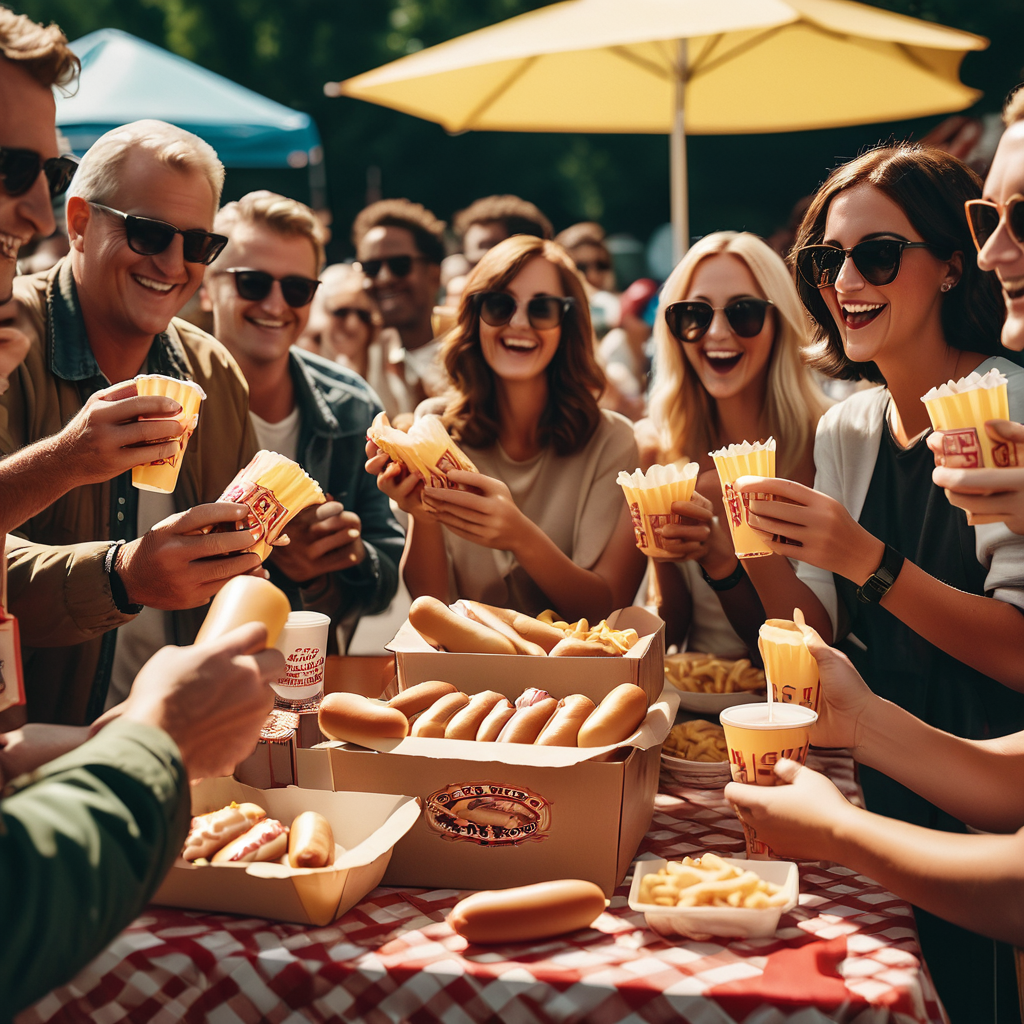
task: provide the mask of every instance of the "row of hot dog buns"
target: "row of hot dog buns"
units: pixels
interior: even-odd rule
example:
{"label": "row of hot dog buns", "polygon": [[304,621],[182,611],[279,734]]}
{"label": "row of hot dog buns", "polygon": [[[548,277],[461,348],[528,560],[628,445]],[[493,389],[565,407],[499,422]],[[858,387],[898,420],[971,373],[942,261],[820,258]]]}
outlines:
{"label": "row of hot dog buns", "polygon": [[267,816],[267,812],[256,803],[232,803],[225,808],[193,817],[181,856],[187,861],[217,864],[278,861],[295,868],[318,868],[332,865],[337,852],[331,824],[320,813],[309,811],[300,813],[292,822],[290,828]]}
{"label": "row of hot dog buns", "polygon": [[460,600],[450,607],[434,597],[425,596],[415,599],[410,608],[408,620],[429,644],[453,653],[502,654],[565,657],[620,657],[640,639],[635,630],[612,630],[604,620],[592,629],[584,618],[573,624],[555,621],[555,612],[545,613],[539,618],[473,601]]}
{"label": "row of hot dog buns", "polygon": [[406,736],[578,747],[595,747],[620,743],[632,735],[648,713],[647,696],[642,688],[628,682],[615,688],[598,704],[582,694],[573,694],[559,700],[542,690],[529,687],[513,702],[494,690],[467,696],[447,682],[431,681],[408,688],[386,703],[351,693],[332,693],[325,696],[319,710],[320,731],[334,739],[366,746],[380,740],[401,739]]}

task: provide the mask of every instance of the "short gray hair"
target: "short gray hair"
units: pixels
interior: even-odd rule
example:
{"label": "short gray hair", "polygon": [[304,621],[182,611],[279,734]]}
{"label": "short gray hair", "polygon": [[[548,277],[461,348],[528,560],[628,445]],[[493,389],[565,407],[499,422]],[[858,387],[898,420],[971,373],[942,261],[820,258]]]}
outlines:
{"label": "short gray hair", "polygon": [[128,153],[137,148],[149,150],[163,166],[183,172],[200,171],[209,183],[212,195],[212,212],[218,208],[225,175],[224,168],[212,146],[196,135],[163,121],[146,118],[115,128],[102,135],[86,152],[73,179],[67,198],[79,197],[89,201],[108,203],[114,196],[120,181],[121,167]]}

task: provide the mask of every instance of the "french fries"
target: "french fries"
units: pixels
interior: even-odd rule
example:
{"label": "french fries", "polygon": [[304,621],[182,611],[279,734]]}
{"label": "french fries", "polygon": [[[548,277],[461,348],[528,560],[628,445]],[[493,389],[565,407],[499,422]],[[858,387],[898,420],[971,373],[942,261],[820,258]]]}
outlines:
{"label": "french fries", "polygon": [[729,761],[728,751],[722,727],[704,720],[693,720],[674,726],[663,744],[663,751],[671,756],[693,761],[712,763]]}
{"label": "french fries", "polygon": [[711,853],[706,853],[697,860],[687,857],[680,862],[669,862],[663,870],[644,876],[640,883],[640,902],[668,907],[728,907],[752,909],[764,909],[783,905],[788,901],[779,886],[761,879],[752,871],[742,871]]}
{"label": "french fries", "polygon": [[555,611],[548,609],[536,616],[538,620],[563,631],[566,636],[586,640],[597,640],[609,642],[622,654],[631,649],[639,639],[638,633],[634,629],[620,630],[613,630],[604,619],[594,627],[590,627],[587,618],[582,618],[574,623],[569,623],[561,619]]}
{"label": "french fries", "polygon": [[766,689],[765,672],[752,666],[749,658],[733,661],[721,659],[709,654],[687,652],[679,655],[670,655],[665,658],[665,675],[667,680],[678,689],[686,692],[719,693],[751,692]]}

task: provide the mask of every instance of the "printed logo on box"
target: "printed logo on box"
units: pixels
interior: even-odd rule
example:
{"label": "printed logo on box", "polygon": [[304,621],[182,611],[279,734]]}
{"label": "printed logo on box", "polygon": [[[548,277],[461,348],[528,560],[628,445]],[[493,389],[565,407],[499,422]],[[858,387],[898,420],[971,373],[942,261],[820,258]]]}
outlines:
{"label": "printed logo on box", "polygon": [[286,663],[286,675],[283,679],[277,680],[278,685],[297,686],[303,687],[323,684],[325,667],[325,653],[315,646],[309,647],[298,647],[288,655]]}
{"label": "printed logo on box", "polygon": [[723,487],[723,495],[730,520],[734,528],[742,525],[745,521],[743,509],[750,499],[745,495],[740,495],[735,489],[732,483],[725,483]]}
{"label": "printed logo on box", "polygon": [[551,823],[550,803],[544,798],[522,787],[513,787],[486,782],[453,784],[435,792],[426,798],[425,815],[428,826],[448,841],[463,841],[482,846],[514,846],[526,842],[539,842],[547,838]]}
{"label": "printed logo on box", "polygon": [[236,529],[251,529],[257,541],[272,535],[273,528],[284,519],[288,511],[270,489],[248,481],[243,480],[226,491],[220,500],[227,502],[235,502],[247,505],[251,513],[244,522],[238,524]]}
{"label": "printed logo on box", "polygon": [[992,450],[993,460],[997,468],[1006,468],[1018,465],[1018,448],[1016,444],[1011,444],[1000,442],[994,444]]}
{"label": "printed logo on box", "polygon": [[638,547],[645,548],[648,546],[647,537],[643,523],[643,517],[638,502],[630,502],[629,507],[630,513],[636,539],[636,543]]}

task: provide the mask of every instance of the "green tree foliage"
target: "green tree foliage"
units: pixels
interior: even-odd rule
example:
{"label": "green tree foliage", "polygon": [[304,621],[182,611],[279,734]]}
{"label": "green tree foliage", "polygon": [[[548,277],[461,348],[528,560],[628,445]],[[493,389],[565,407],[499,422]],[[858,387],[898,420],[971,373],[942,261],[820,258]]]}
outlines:
{"label": "green tree foliage", "polygon": [[[630,231],[642,239],[668,218],[668,146],[665,137],[473,133],[451,138],[437,125],[356,100],[326,98],[323,87],[414,51],[544,5],[538,0],[240,0],[14,0],[13,7],[41,21],[57,21],[72,39],[101,27],[117,27],[144,38],[314,117],[325,140],[330,205],[335,219],[334,257],[346,254],[349,224],[364,202],[378,167],[382,194],[420,200],[445,219],[480,195],[513,191],[538,203],[559,228],[581,218],[601,220],[610,231]],[[939,119],[924,122],[783,135],[692,138],[689,143],[692,225],[695,235],[722,227],[746,227],[766,234],[784,222],[794,201],[811,190],[835,162],[888,135],[920,134]],[[989,50],[966,58],[963,79],[987,92],[979,109],[996,110],[1006,91],[1019,79],[1021,30],[1024,26],[1021,0],[882,0],[878,6],[987,35],[994,43]],[[225,195],[230,199],[253,187],[270,187],[304,199],[309,197],[303,173],[291,171],[230,171]]]}

